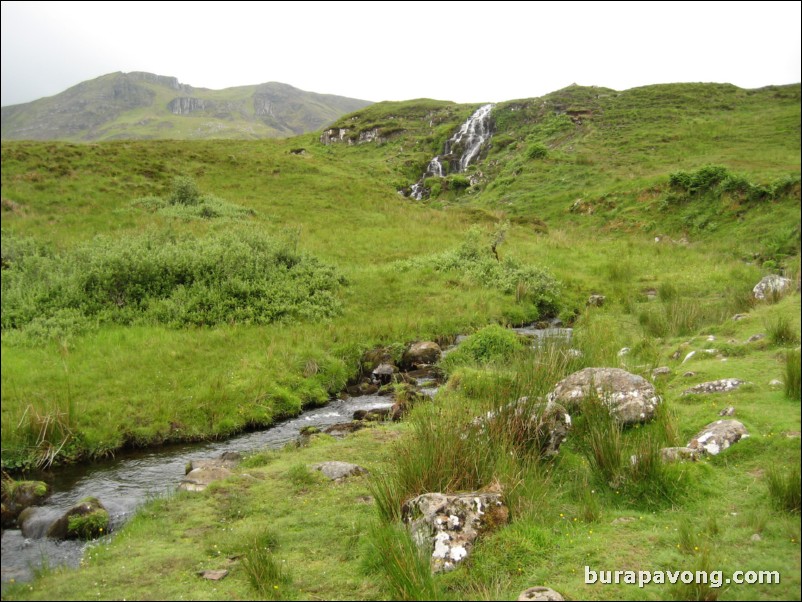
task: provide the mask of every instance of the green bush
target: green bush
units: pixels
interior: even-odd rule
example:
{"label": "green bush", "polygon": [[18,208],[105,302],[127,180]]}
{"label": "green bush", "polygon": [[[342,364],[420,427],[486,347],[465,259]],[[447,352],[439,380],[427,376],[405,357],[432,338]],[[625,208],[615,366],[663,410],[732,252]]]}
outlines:
{"label": "green bush", "polygon": [[264,324],[278,321],[319,320],[334,316],[341,310],[337,292],[344,281],[334,269],[254,230],[235,234],[224,232],[203,237],[143,236],[137,237],[97,238],[61,255],[20,254],[9,269],[4,271],[2,282],[2,330],[28,328],[35,337],[57,336],[66,330],[79,331],[101,322],[163,324],[173,327],[206,326],[224,323]]}
{"label": "green bush", "polygon": [[769,494],[774,507],[780,510],[795,514],[799,514],[801,509],[802,483],[799,470],[797,466],[783,471],[775,467],[770,468],[767,474],[767,482]]}
{"label": "green bush", "polygon": [[522,340],[515,332],[494,324],[484,328],[470,336],[442,360],[441,367],[447,373],[453,372],[456,367],[474,364],[487,364],[493,362],[502,362],[511,360],[513,356],[524,348]]}
{"label": "green bush", "polygon": [[200,192],[196,183],[191,177],[183,176],[178,176],[173,179],[170,195],[168,198],[169,203],[175,205],[195,205],[199,203],[200,199]]}
{"label": "green bush", "polygon": [[547,147],[541,143],[533,143],[527,148],[526,153],[526,157],[529,159],[543,159],[547,157],[549,152]]}

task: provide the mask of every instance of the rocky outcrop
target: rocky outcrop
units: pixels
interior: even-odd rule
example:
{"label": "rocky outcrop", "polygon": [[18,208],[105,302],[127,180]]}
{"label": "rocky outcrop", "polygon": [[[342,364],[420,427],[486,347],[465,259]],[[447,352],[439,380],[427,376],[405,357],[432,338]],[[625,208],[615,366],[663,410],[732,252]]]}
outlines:
{"label": "rocky outcrop", "polygon": [[517,599],[518,602],[557,602],[564,601],[564,597],[553,589],[542,586],[536,586],[527,589],[520,594]]}
{"label": "rocky outcrop", "polygon": [[320,137],[320,142],[325,145],[330,145],[339,142],[350,142],[349,133],[349,129],[345,128],[330,128],[322,133]]}
{"label": "rocky outcrop", "polygon": [[439,360],[442,354],[442,350],[437,343],[429,341],[423,341],[412,344],[403,355],[401,362],[401,366],[407,369],[411,369],[420,368],[433,365]]}
{"label": "rocky outcrop", "polygon": [[726,449],[733,444],[749,436],[748,432],[742,423],[736,420],[731,419],[729,420],[719,420],[709,424],[689,442],[687,447],[700,453],[705,453],[711,455],[715,455]]}
{"label": "rocky outcrop", "polygon": [[570,412],[578,411],[583,401],[590,395],[598,396],[610,409],[611,413],[620,424],[626,425],[645,422],[653,419],[661,398],[656,392],[654,386],[642,377],[617,368],[586,368],[570,375],[558,383],[548,397],[548,401],[560,403]]}
{"label": "rocky outcrop", "polygon": [[728,378],[702,383],[694,386],[684,391],[681,395],[721,393],[732,391],[744,384],[748,384],[747,382],[736,378]]}
{"label": "rocky outcrop", "polygon": [[47,537],[59,539],[92,539],[108,533],[109,521],[109,516],[108,512],[101,502],[95,497],[88,497],[72,507],[60,518],[49,527],[46,533]]}
{"label": "rocky outcrop", "polygon": [[192,113],[205,111],[213,109],[214,103],[206,100],[192,97],[177,97],[170,101],[167,106],[168,110],[172,113],[178,115],[188,115]]}
{"label": "rocky outcrop", "polygon": [[509,521],[509,511],[502,501],[500,493],[469,493],[457,495],[448,495],[440,493],[426,493],[406,502],[402,508],[402,518],[409,528],[413,538],[421,547],[431,551],[431,567],[434,573],[451,570],[469,555],[475,541],[481,534]]}
{"label": "rocky outcrop", "polygon": [[340,461],[329,461],[312,465],[311,469],[319,471],[329,479],[335,482],[341,482],[350,477],[368,474],[368,470],[358,465]]}
{"label": "rocky outcrop", "polygon": [[782,295],[792,289],[792,281],[788,279],[775,274],[771,274],[764,277],[753,289],[753,295],[755,299],[764,300],[775,295]]}

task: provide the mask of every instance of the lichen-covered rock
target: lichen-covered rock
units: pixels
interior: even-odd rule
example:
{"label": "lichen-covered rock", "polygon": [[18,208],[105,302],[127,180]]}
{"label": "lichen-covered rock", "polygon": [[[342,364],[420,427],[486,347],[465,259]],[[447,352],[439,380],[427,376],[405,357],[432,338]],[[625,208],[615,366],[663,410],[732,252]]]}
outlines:
{"label": "lichen-covered rock", "polygon": [[618,422],[625,425],[645,422],[653,419],[658,405],[662,401],[652,384],[642,377],[618,368],[586,368],[570,375],[558,383],[548,397],[549,401],[560,403],[570,412],[578,410],[582,402],[592,391],[608,405],[612,414]]}
{"label": "lichen-covered rock", "polygon": [[434,572],[441,572],[450,570],[469,555],[476,539],[479,535],[509,521],[509,511],[501,500],[501,493],[469,493],[457,495],[448,495],[440,493],[429,493],[421,495],[405,503],[402,508],[402,518],[409,528],[414,540],[425,549],[431,550],[431,567]]}
{"label": "lichen-covered rock", "polygon": [[729,420],[719,420],[709,424],[688,443],[687,447],[700,453],[706,453],[712,455],[716,455],[738,441],[749,436],[748,432],[742,423],[736,420],[731,419]]}
{"label": "lichen-covered rock", "polygon": [[753,296],[759,300],[763,300],[774,295],[781,295],[792,288],[792,281],[788,279],[775,274],[771,274],[764,277],[753,289]]}
{"label": "lichen-covered rock", "polygon": [[692,461],[696,461],[699,455],[699,451],[688,447],[667,447],[660,450],[662,462],[674,462],[687,460]]}
{"label": "lichen-covered rock", "polygon": [[312,465],[311,468],[318,471],[331,480],[336,482],[340,482],[350,477],[364,474],[368,474],[367,469],[355,464],[339,461],[330,461]]}
{"label": "lichen-covered rock", "polygon": [[423,341],[412,344],[403,355],[401,365],[407,369],[418,368],[435,364],[440,358],[442,354],[442,350],[437,343],[429,341]]}
{"label": "lichen-covered rock", "polygon": [[62,539],[93,539],[108,533],[109,521],[109,515],[107,510],[96,497],[88,497],[72,507],[48,528],[46,535],[51,538]]}
{"label": "lichen-covered rock", "polygon": [[722,379],[707,382],[696,385],[684,391],[681,395],[719,393],[728,392],[736,389],[747,382],[736,378],[729,378],[727,379]]}
{"label": "lichen-covered rock", "polygon": [[517,599],[518,602],[557,602],[564,601],[564,597],[553,589],[542,586],[536,586],[527,589],[521,593]]}

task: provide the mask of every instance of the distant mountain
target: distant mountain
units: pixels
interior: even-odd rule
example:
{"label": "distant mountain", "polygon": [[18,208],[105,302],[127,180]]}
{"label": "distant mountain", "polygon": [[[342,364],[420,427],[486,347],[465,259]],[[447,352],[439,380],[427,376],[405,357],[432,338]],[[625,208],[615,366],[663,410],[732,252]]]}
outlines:
{"label": "distant mountain", "polygon": [[321,129],[343,115],[372,104],[368,101],[305,91],[277,82],[215,90],[194,87],[179,83],[177,78],[142,72],[123,73],[117,72],[81,83],[57,95],[22,104],[2,107],[0,139],[58,140],[81,141],[117,139],[281,138]]}

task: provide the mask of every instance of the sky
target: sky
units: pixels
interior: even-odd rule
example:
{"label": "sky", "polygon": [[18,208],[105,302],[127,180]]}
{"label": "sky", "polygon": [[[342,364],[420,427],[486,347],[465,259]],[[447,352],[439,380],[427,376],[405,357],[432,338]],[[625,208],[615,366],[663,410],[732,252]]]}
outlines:
{"label": "sky", "polygon": [[540,96],[573,83],[608,87],[618,90],[658,83],[691,82],[731,83],[744,88],[800,82],[801,65],[800,2],[240,2],[40,2],[2,1],[2,80],[0,105],[5,106],[56,94],[80,82],[118,71],[144,71],[176,77],[183,83],[213,89],[278,81],[304,90],[376,101],[428,98],[476,103]]}

